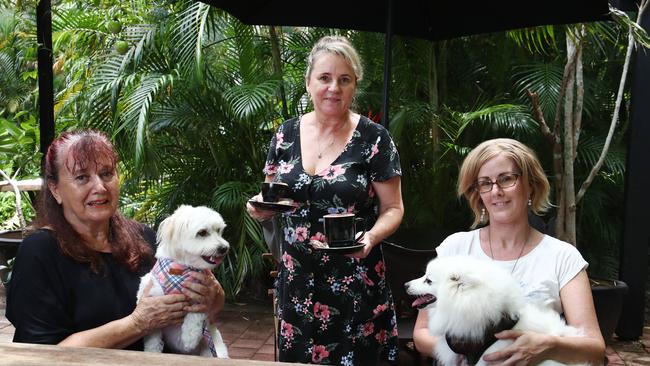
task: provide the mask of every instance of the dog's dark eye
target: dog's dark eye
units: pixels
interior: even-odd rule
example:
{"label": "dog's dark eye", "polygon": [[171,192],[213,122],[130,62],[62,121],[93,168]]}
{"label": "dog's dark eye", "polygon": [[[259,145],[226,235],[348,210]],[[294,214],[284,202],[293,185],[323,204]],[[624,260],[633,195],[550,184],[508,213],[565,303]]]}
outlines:
{"label": "dog's dark eye", "polygon": [[424,282],[425,284],[429,285],[433,282],[431,280],[427,278],[427,279],[424,280]]}
{"label": "dog's dark eye", "polygon": [[208,234],[209,234],[207,230],[204,229],[200,230],[197,234],[197,236],[204,237],[208,236]]}

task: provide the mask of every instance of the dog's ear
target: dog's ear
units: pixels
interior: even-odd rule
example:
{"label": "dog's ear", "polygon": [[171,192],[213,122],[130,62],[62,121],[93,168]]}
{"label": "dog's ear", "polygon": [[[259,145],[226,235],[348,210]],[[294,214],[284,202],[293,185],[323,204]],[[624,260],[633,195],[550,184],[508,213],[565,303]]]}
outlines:
{"label": "dog's ear", "polygon": [[173,223],[174,217],[173,215],[168,217],[161,222],[157,231],[157,241],[159,246],[163,243],[169,243],[173,242],[173,237],[175,233],[175,226]]}
{"label": "dog's ear", "polygon": [[455,271],[449,274],[449,280],[454,286],[460,290],[466,289],[474,286],[481,280],[465,272],[459,271]]}

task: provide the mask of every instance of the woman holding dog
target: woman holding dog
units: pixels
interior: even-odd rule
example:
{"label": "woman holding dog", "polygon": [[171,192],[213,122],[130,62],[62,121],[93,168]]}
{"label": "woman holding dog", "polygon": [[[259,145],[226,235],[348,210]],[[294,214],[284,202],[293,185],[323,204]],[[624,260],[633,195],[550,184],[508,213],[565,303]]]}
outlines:
{"label": "woman holding dog", "polygon": [[[605,344],[599,329],[586,270],[587,263],[573,245],[543,234],[530,226],[528,216],[529,210],[537,215],[549,208],[549,183],[539,161],[533,151],[518,141],[510,139],[494,139],[483,142],[470,152],[461,166],[458,182],[458,194],[467,200],[475,216],[472,228],[485,225],[479,229],[452,234],[436,248],[438,256],[467,255],[483,260],[494,262],[513,275],[520,283],[529,300],[547,305],[563,315],[568,324],[582,330],[585,337],[562,337],[511,330],[506,330],[496,334],[497,339],[511,339],[514,343],[499,351],[484,356],[483,360],[492,364],[520,365],[535,364],[547,359],[569,364],[580,363],[601,364],[604,358]],[[419,312],[414,331],[415,346],[421,353],[432,356],[436,340],[429,332],[427,310]]]}
{"label": "woman holding dog", "polygon": [[[386,285],[380,242],[398,228],[403,215],[400,182],[401,173],[398,154],[389,133],[385,128],[350,110],[358,83],[362,78],[362,69],[358,54],[346,38],[327,36],[317,42],[307,59],[306,88],[314,107],[314,111],[287,121],[279,127],[271,141],[265,169],[266,181],[284,182],[290,186],[289,198],[293,200],[296,208],[277,217],[281,225],[276,233],[281,239],[281,265],[276,284],[280,323],[279,348],[280,361],[345,365],[373,365],[385,360],[395,360],[397,352],[397,333],[395,312],[390,291]],[[346,255],[320,251],[326,240],[321,219],[325,214],[350,213],[366,219],[368,229],[361,240],[364,246],[353,254]],[[247,208],[251,216],[260,221],[267,221],[277,213],[254,208],[249,202]],[[262,200],[259,195],[252,199]]]}
{"label": "woman holding dog", "polygon": [[184,294],[168,295],[157,297],[147,296],[152,284],[145,288],[145,295],[136,305],[136,296],[141,276],[148,272],[154,263],[153,250],[156,235],[151,229],[124,217],[117,211],[119,198],[118,157],[111,143],[104,134],[94,131],[65,132],[52,142],[45,157],[44,173],[45,177],[34,232],[24,239],[19,249],[8,288],[6,316],[15,327],[14,342],[57,344],[65,346],[142,349],[142,336],[169,325],[180,323],[187,312],[208,312],[212,322],[223,306],[224,296],[222,288],[213,276],[197,275],[195,283],[187,284]]}

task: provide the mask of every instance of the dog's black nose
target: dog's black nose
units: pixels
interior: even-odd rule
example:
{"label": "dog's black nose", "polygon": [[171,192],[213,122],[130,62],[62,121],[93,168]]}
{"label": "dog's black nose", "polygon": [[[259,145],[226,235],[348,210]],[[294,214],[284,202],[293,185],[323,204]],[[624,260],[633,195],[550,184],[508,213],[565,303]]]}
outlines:
{"label": "dog's black nose", "polygon": [[229,248],[227,247],[219,247],[217,250],[218,255],[222,256],[223,255],[224,255],[228,252]]}

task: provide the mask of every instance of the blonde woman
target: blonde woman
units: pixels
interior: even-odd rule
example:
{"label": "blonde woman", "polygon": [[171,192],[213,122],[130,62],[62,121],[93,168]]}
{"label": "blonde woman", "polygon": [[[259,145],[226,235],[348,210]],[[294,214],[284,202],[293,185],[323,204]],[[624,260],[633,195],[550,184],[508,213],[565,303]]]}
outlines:
{"label": "blonde woman", "polygon": [[[281,267],[277,283],[280,325],[279,348],[280,361],[345,365],[373,365],[383,360],[394,360],[397,353],[397,332],[393,302],[385,281],[380,242],[398,228],[403,214],[400,181],[401,170],[395,145],[386,129],[351,110],[352,101],[363,73],[357,52],[346,38],[327,36],[317,42],[307,60],[306,87],[315,109],[311,112],[287,121],[279,127],[271,142],[264,172],[266,181],[280,181],[290,185],[290,197],[298,207],[278,217],[280,227],[275,234],[280,236]],[[363,247],[351,255],[323,252],[320,248],[326,240],[320,220],[326,214],[349,212],[366,219],[367,230],[362,240]],[[264,221],[273,216],[274,212],[256,209],[249,204],[247,208],[252,217]]]}
{"label": "blonde woman", "polygon": [[[561,337],[509,330],[495,334],[498,339],[512,339],[514,343],[500,351],[484,356],[484,360],[494,364],[517,365],[537,364],[543,360],[549,359],[568,364],[581,363],[602,364],[604,357],[605,345],[599,329],[586,270],[587,263],[573,245],[543,234],[530,226],[527,212],[541,213],[549,207],[549,184],[539,161],[533,151],[518,141],[510,139],[492,139],[479,144],[465,159],[460,170],[458,182],[458,194],[467,200],[474,214],[473,228],[484,224],[480,229],[452,234],[436,249],[439,256],[466,255],[497,263],[519,280],[529,300],[549,306],[564,316],[568,324],[584,330],[584,337]],[[427,330],[428,316],[426,311],[420,311],[414,330],[414,339],[416,347],[421,353],[432,356],[436,340]]]}

